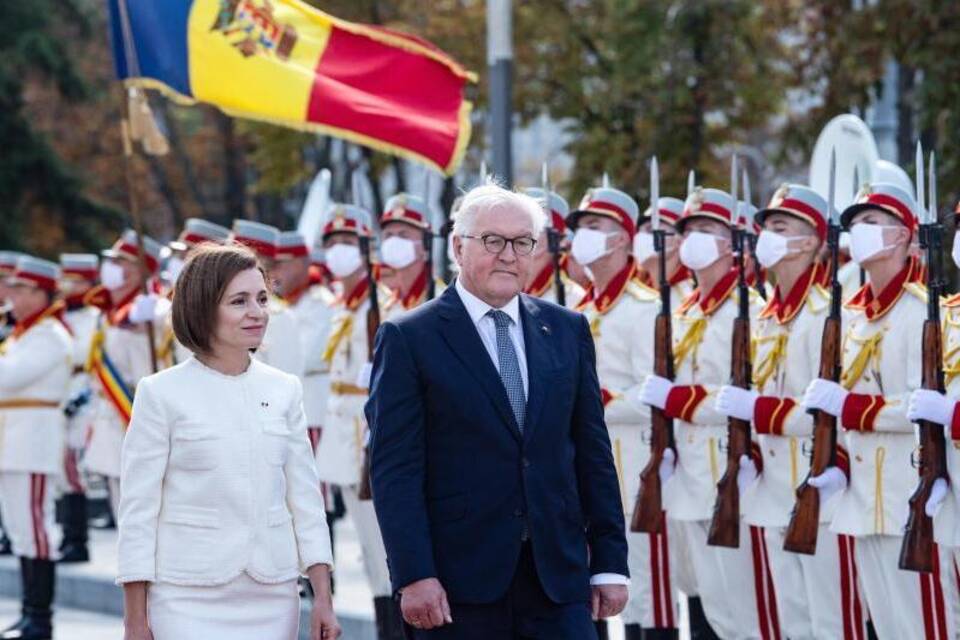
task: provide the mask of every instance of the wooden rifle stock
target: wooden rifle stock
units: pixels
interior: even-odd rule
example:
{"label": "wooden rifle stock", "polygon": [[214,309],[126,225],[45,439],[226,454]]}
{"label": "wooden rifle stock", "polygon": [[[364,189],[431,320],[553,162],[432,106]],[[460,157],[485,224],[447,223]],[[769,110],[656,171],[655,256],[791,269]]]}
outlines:
{"label": "wooden rifle stock", "polygon": [[[835,416],[823,411],[816,411],[814,416],[813,443],[810,469],[807,476],[796,491],[797,499],[785,534],[784,549],[792,552],[813,555],[816,551],[819,525],[820,503],[819,489],[808,484],[809,478],[823,473],[827,468],[836,464],[835,460],[837,436],[837,420]],[[825,321],[822,338],[819,377],[835,381],[839,380],[841,365],[841,323],[839,314],[835,317],[832,313]]]}
{"label": "wooden rifle stock", "polygon": [[[632,532],[660,533],[663,520],[661,516],[663,510],[662,503],[660,468],[665,450],[675,448],[673,421],[661,408],[651,406],[651,452],[650,459],[640,475],[640,485],[631,520],[630,528]],[[655,352],[654,373],[661,377],[673,380],[672,323],[669,311],[662,308],[655,325]]]}
{"label": "wooden rifle stock", "polygon": [[[899,569],[922,572],[934,572],[934,543],[932,518],[926,514],[925,507],[936,479],[946,476],[944,427],[925,421],[919,421],[920,454],[920,482],[909,501],[909,515],[903,538],[899,562]],[[924,324],[923,335],[923,359],[922,388],[942,391],[942,340],[939,319],[928,317]],[[934,290],[928,292],[935,305],[939,303]]]}
{"label": "wooden rifle stock", "polygon": [[[380,325],[380,312],[377,291],[377,284],[374,278],[370,256],[369,238],[361,236],[361,251],[365,257],[367,271],[368,293],[368,309],[366,315],[367,351],[368,358],[367,362],[372,363],[373,359],[376,335]],[[363,500],[372,500],[372,490],[370,478],[370,464],[369,447],[365,445],[363,451],[360,484],[358,488],[358,499]]]}
{"label": "wooden rifle stock", "polygon": [[[750,422],[731,417],[728,421],[727,456],[726,470],[717,485],[717,495],[713,516],[708,534],[708,545],[735,548],[739,547],[740,533],[740,514],[738,478],[741,456],[750,454]],[[749,318],[742,313],[734,320],[732,343],[732,384],[745,389],[749,389],[751,380]],[[741,294],[746,296],[745,285]],[[746,307],[743,301],[740,308]]]}

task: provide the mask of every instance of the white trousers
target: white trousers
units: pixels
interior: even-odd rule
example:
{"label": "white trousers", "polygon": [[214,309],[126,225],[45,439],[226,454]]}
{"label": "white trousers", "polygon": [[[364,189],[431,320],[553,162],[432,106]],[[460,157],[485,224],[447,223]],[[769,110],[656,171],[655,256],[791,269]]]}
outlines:
{"label": "white trousers", "polygon": [[852,536],[839,535],[829,530],[829,524],[821,524],[819,528],[816,555],[791,553],[783,549],[785,528],[769,527],[765,529],[768,555],[776,592],[777,604],[783,635],[791,640],[864,640],[866,636],[866,619],[855,559],[855,540]]}
{"label": "white trousers", "polygon": [[706,545],[710,521],[685,521],[680,523],[683,527],[697,588],[707,619],[717,635],[725,640],[780,640],[781,634],[774,587],[762,528],[750,526],[742,522],[740,526],[740,545],[736,549]]}
{"label": "white trousers", "polygon": [[245,572],[226,584],[215,586],[184,586],[161,582],[149,584],[147,594],[147,618],[155,640],[297,640],[299,627],[299,596],[296,579],[272,585],[256,582]]}
{"label": "white trousers", "polygon": [[902,538],[898,536],[871,535],[856,538],[855,555],[869,612],[878,636],[882,640],[946,640],[954,637],[953,604],[957,597],[957,588],[951,553],[939,553],[933,574],[899,570],[898,564]]}
{"label": "white trousers", "polygon": [[32,559],[57,560],[61,533],[55,522],[55,499],[54,492],[56,477],[48,474],[0,471],[0,509],[3,515],[3,525],[11,542],[13,553],[18,556]]}
{"label": "white trousers", "polygon": [[621,615],[625,624],[636,624],[646,629],[655,628],[677,628],[679,624],[679,606],[678,589],[689,595],[696,595],[695,583],[688,557],[683,528],[679,523],[664,517],[661,534],[627,533],[628,549],[628,563],[630,574],[629,600]]}
{"label": "white trousers", "polygon": [[363,555],[363,563],[368,582],[374,597],[392,596],[392,591],[388,569],[385,549],[372,500],[362,501],[357,497],[357,485],[341,486],[342,494],[347,514],[352,520],[357,531]]}

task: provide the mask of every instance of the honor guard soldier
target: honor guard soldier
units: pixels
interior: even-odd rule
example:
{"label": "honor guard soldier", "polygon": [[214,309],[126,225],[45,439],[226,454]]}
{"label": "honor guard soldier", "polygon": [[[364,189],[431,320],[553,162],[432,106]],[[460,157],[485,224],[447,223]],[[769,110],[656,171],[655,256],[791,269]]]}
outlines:
{"label": "honor guard soldier", "polygon": [[[534,254],[533,280],[524,288],[524,293],[553,302],[558,303],[558,288],[556,272],[556,264],[560,265],[560,281],[563,286],[565,305],[572,308],[582,300],[585,292],[583,288],[567,275],[566,266],[569,261],[567,234],[566,218],[569,214],[569,206],[566,200],[552,190],[549,195],[548,227],[541,232]],[[540,188],[527,188],[524,193],[544,204],[544,190]],[[557,250],[561,254],[555,257],[551,249],[549,235],[552,231],[559,239]]]}
{"label": "honor guard soldier", "polygon": [[820,510],[820,529],[815,556],[784,551],[784,536],[795,500],[795,489],[808,474],[814,420],[798,406],[808,383],[818,375],[825,319],[830,311],[830,293],[820,285],[822,264],[816,260],[826,239],[829,213],[826,200],[809,187],[792,184],[780,186],[767,207],[755,216],[762,229],[757,242],[756,257],[761,266],[773,274],[777,284],[752,328],[754,390],[724,384],[718,396],[716,409],[725,415],[752,422],[763,460],[763,472],[744,496],[743,519],[746,524],[764,529],[769,562],[774,581],[783,636],[790,638],[839,638],[857,640],[866,637],[865,618],[853,555],[854,543],[850,536],[835,534],[828,530],[836,500],[826,502]]}
{"label": "honor guard soldier", "polygon": [[[146,279],[148,288],[152,288],[160,268],[161,245],[149,237],[143,236],[144,259],[141,263],[137,233],[127,229],[111,248],[101,253],[100,284],[88,292],[84,302],[100,307],[101,312],[85,365],[92,377],[94,388],[91,428],[81,462],[85,471],[102,475],[108,480],[111,504],[115,516],[119,497],[120,455],[123,437],[129,422],[134,391],[140,379],[154,372],[154,359],[159,369],[163,365],[156,356],[170,307],[168,301],[153,294],[141,295]],[[153,336],[147,333],[147,326],[153,327]]]}
{"label": "honor guard soldier", "polygon": [[432,260],[428,261],[427,251],[427,236],[430,235],[432,245],[433,230],[429,220],[429,212],[424,200],[416,196],[400,193],[390,198],[380,219],[381,237],[380,253],[381,259],[381,282],[390,289],[391,294],[383,304],[384,311],[391,317],[417,307],[429,298],[431,279],[435,296],[442,284],[438,285],[432,273]]}
{"label": "honor guard soldier", "polygon": [[[334,204],[321,232],[327,266],[342,288],[323,357],[330,365],[330,392],[322,437],[317,452],[318,469],[321,480],[340,486],[348,515],[353,521],[360,540],[366,577],[373,595],[378,638],[382,640],[403,638],[399,611],[393,599],[383,544],[372,501],[360,499],[359,492],[367,433],[363,409],[368,396],[371,344],[368,329],[368,317],[371,307],[369,286],[373,280],[360,247],[360,238],[372,238],[371,216],[367,211],[355,205]],[[390,293],[385,290],[377,290],[378,300],[385,300]]]}
{"label": "honor guard soldier", "polygon": [[279,294],[296,319],[304,363],[304,371],[301,377],[304,390],[304,408],[308,423],[308,431],[315,454],[319,442],[329,391],[329,363],[322,358],[334,310],[335,296],[328,287],[316,283],[311,272],[311,257],[303,235],[295,231],[280,232],[277,253],[272,274],[277,282]]}
{"label": "honor guard soldier", "polygon": [[[293,375],[302,376],[304,364],[296,318],[285,302],[274,292],[270,297],[268,308],[270,318],[263,341],[254,356],[265,363]],[[255,252],[268,275],[268,286],[274,286],[272,272],[277,254],[280,231],[276,227],[252,221],[238,219],[234,221],[231,237],[232,241],[247,246]]]}
{"label": "honor guard soldier", "polygon": [[[631,252],[639,209],[637,203],[624,192],[610,188],[597,188],[587,192],[577,209],[566,218],[567,225],[575,231],[571,248],[572,257],[589,269],[593,282],[576,308],[587,316],[596,347],[597,367],[607,427],[619,480],[624,512],[629,521],[639,484],[639,475],[650,459],[650,409],[640,400],[639,392],[646,376],[654,365],[653,349],[654,323],[659,307],[659,298],[656,291],[640,283],[636,277],[637,266]],[[628,533],[628,560],[630,571],[630,599],[622,614],[626,640],[645,638],[676,638],[679,621],[675,587],[671,579],[676,573],[671,548],[673,533],[664,526],[659,534]],[[600,635],[606,637],[606,631],[601,622]]]}
{"label": "honor guard soldier", "polygon": [[866,602],[879,638],[951,638],[954,632],[955,574],[950,558],[943,557],[943,571],[936,567],[931,574],[898,569],[909,500],[918,483],[916,429],[907,416],[908,395],[921,386],[922,330],[926,316],[926,290],[912,279],[914,266],[908,257],[912,236],[917,230],[917,206],[913,197],[895,184],[875,183],[865,186],[842,215],[841,222],[851,233],[851,256],[868,273],[868,282],[845,303],[842,377],[840,384],[817,377],[807,388],[802,403],[805,408],[822,410],[838,417],[850,458],[849,484],[844,487],[843,475],[838,473],[839,496],[832,524],[834,532],[855,537],[855,555]]}
{"label": "honor guard soldier", "polygon": [[[731,242],[736,203],[730,194],[717,189],[697,187],[690,195],[676,229],[684,237],[678,253],[683,264],[693,271],[699,285],[675,312],[673,325],[675,380],[649,375],[640,394],[644,402],[662,408],[674,421],[677,460],[672,473],[664,471],[663,500],[670,522],[676,521],[683,532],[697,590],[710,625],[721,638],[778,638],[780,633],[776,604],[762,528],[739,526],[740,540],[737,548],[709,546],[707,540],[717,495],[717,485],[727,461],[727,417],[716,410],[715,401],[720,387],[729,381],[731,370],[731,335],[738,309],[737,289],[738,279]],[[751,464],[755,474],[759,459],[755,455],[740,466],[744,484],[749,484]],[[757,297],[751,305],[751,316],[758,310]]]}
{"label": "honor guard soldier", "polygon": [[70,385],[74,348],[70,334],[60,319],[63,303],[54,303],[60,273],[57,264],[30,257],[21,257],[7,283],[16,323],[13,331],[0,350],[0,503],[15,555],[20,559],[22,590],[22,615],[20,620],[0,633],[3,640],[49,640],[52,636],[52,603],[54,592],[54,562],[57,558],[59,532],[54,522],[54,483],[62,471],[66,425],[63,411]]}
{"label": "honor guard soldier", "polygon": [[[660,196],[658,205],[661,224],[665,226],[666,260],[668,279],[671,289],[671,303],[678,305],[689,296],[693,288],[692,275],[689,269],[682,264],[679,258],[680,237],[676,232],[675,225],[683,213],[684,201],[677,198]],[[654,247],[654,241],[651,226],[651,212],[648,208],[641,216],[633,243],[633,252],[637,267],[637,277],[644,285],[655,289],[659,280],[659,264],[658,255]]]}
{"label": "honor guard soldier", "polygon": [[92,381],[84,366],[100,317],[100,309],[85,301],[86,294],[96,285],[99,272],[99,258],[94,254],[60,254],[61,277],[59,288],[65,304],[64,320],[71,333],[74,347],[73,370],[67,404],[64,409],[67,419],[64,473],[62,478],[63,494],[61,501],[63,540],[61,547],[60,563],[89,561],[88,542],[87,506],[85,489],[78,463],[83,450],[91,416]]}

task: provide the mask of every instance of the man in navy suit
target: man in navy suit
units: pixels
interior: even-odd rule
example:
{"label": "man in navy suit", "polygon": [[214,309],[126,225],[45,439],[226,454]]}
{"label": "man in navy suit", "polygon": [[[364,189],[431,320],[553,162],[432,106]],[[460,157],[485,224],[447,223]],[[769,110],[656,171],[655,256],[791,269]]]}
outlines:
{"label": "man in navy suit", "polygon": [[378,335],[367,416],[371,431],[370,451],[373,494],[394,588],[400,595],[403,615],[415,638],[579,640],[597,638],[593,620],[618,614],[627,601],[627,548],[619,487],[605,424],[590,327],[581,315],[520,293],[531,274],[533,250],[546,219],[536,200],[487,184],[467,193],[455,218],[453,247],[461,274],[442,296],[397,320],[383,324]]}

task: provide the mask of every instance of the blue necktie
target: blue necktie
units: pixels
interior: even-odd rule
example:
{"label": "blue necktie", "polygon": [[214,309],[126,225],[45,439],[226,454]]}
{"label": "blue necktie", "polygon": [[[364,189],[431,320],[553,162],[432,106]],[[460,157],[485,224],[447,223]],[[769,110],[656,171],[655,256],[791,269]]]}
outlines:
{"label": "blue necktie", "polygon": [[494,321],[496,329],[497,352],[499,367],[499,373],[519,429],[523,432],[526,410],[526,400],[518,358],[509,334],[509,327],[512,320],[504,311],[491,309],[488,314]]}

